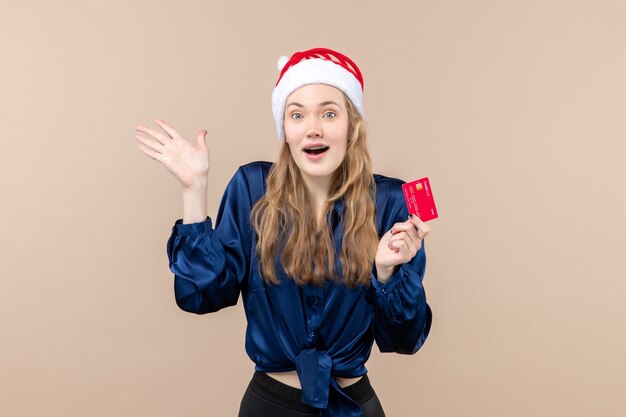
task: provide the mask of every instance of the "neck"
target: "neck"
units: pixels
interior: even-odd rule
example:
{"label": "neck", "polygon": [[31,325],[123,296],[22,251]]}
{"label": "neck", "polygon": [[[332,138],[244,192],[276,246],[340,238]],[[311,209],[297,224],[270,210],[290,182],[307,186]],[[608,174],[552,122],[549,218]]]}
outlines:
{"label": "neck", "polygon": [[310,178],[312,177],[303,176],[303,181],[307,190],[313,206],[317,208],[322,206],[326,201],[328,197],[330,186],[331,176],[323,177],[318,177]]}
{"label": "neck", "polygon": [[318,225],[321,224],[322,218],[322,211],[324,203],[327,201],[330,187],[331,176],[323,177],[316,177],[314,178],[303,176],[303,181],[307,190],[312,206],[314,217],[317,221]]}

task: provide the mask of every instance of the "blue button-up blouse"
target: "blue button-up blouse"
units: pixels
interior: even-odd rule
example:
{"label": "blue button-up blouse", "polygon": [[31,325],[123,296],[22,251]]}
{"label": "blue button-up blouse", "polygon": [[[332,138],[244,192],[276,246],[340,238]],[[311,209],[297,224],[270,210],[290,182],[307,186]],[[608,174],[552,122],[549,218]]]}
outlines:
{"label": "blue button-up blouse", "polygon": [[[257,161],[240,166],[227,185],[216,216],[214,229],[209,215],[203,222],[183,224],[181,219],[176,220],[167,243],[168,265],[175,276],[174,285],[176,303],[182,310],[198,314],[210,313],[237,304],[241,292],[247,321],[245,348],[257,371],[268,372],[296,371],[301,383],[303,403],[319,408],[321,416],[362,417],[361,408],[342,389],[333,377],[354,378],[368,373],[365,365],[375,340],[381,352],[415,354],[424,343],[431,327],[432,313],[426,299],[423,281],[426,260],[424,245],[410,261],[401,265],[385,283],[378,281],[373,264],[371,284],[351,289],[328,279],[324,287],[299,286],[286,276],[278,259],[275,263],[280,285],[267,284],[262,278],[255,249],[256,234],[250,222],[251,208],[265,192],[266,177],[273,163],[264,161]],[[374,174],[376,186],[376,225],[379,238],[397,222],[404,222],[409,218],[401,187],[403,180]],[[328,214],[337,256],[336,271],[342,271],[339,259],[343,235],[342,215],[344,203],[340,198]]]}

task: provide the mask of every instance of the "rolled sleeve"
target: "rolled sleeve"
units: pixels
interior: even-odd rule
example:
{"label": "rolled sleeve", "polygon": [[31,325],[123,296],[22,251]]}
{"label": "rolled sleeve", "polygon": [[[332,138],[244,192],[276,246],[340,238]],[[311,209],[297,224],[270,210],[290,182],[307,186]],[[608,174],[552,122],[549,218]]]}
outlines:
{"label": "rolled sleeve", "polygon": [[250,195],[245,175],[241,166],[231,179],[226,188],[219,207],[214,228],[210,216],[201,222],[183,224],[181,219],[176,220],[167,243],[167,252],[170,270],[175,274],[174,285],[176,302],[181,309],[198,314],[210,313],[237,303],[242,283],[247,278],[249,262],[250,244]]}
{"label": "rolled sleeve", "polygon": [[[421,247],[416,254],[409,262],[400,265],[385,283],[377,280],[375,266],[372,273],[372,289],[374,293],[374,332],[375,340],[381,352],[393,352],[405,354],[414,354],[422,347],[429,333],[432,321],[432,312],[430,307],[427,303],[423,280],[426,266],[425,241],[422,241]],[[394,205],[392,222],[387,224],[389,229],[397,222],[405,222],[408,218],[408,212],[402,195],[397,192],[392,192],[390,200]]]}

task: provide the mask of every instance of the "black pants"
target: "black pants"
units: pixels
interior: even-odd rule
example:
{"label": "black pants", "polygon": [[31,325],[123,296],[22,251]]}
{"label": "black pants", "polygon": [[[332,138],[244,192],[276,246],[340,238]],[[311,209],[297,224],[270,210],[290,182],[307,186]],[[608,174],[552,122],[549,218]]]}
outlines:
{"label": "black pants", "polygon": [[[317,409],[301,402],[302,390],[283,383],[259,371],[255,371],[242,399],[238,417],[289,417],[320,416]],[[361,406],[364,417],[385,417],[384,411],[366,373],[358,382],[341,389],[351,398]]]}

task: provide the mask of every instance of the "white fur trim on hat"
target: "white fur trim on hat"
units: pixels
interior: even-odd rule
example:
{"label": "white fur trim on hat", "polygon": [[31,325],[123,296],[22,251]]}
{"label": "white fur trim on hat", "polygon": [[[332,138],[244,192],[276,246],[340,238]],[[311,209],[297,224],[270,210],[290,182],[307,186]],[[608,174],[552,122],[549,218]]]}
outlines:
{"label": "white fur trim on hat", "polygon": [[[283,124],[285,107],[287,98],[292,92],[305,85],[312,84],[326,84],[337,88],[344,92],[354,105],[362,117],[364,117],[362,86],[356,77],[349,71],[340,65],[328,60],[320,58],[312,58],[303,60],[289,68],[283,75],[278,84],[274,89],[272,95],[272,110],[277,130],[279,140],[283,140],[284,132]],[[280,56],[278,62],[280,72],[288,60],[283,61],[284,56]]]}

